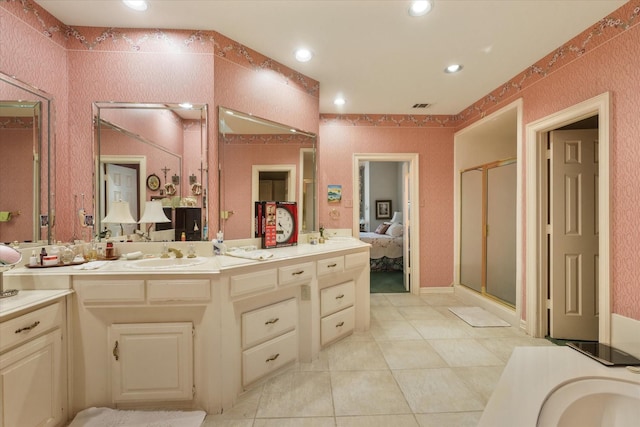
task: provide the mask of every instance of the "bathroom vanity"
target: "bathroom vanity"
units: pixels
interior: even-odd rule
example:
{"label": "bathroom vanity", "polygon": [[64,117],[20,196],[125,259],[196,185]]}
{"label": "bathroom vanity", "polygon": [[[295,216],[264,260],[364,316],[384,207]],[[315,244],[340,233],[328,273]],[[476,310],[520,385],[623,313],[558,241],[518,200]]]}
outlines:
{"label": "bathroom vanity", "polygon": [[[48,425],[57,426],[87,407],[203,409],[209,413],[219,413],[230,408],[243,391],[297,362],[310,362],[317,358],[321,349],[354,332],[368,330],[369,323],[369,246],[355,239],[342,239],[322,245],[301,245],[270,250],[272,257],[264,261],[224,256],[211,256],[210,244],[198,243],[196,250],[206,261],[186,267],[166,268],[137,268],[134,261],[112,261],[94,271],[66,267],[47,269],[16,268],[4,277],[21,290],[19,297],[24,297],[50,281],[60,288],[58,300],[24,307],[19,313],[1,317],[3,334],[23,315],[25,325],[45,307],[52,306],[54,321],[47,329],[57,346],[51,349],[58,371],[61,384],[58,398],[64,411]],[[5,354],[4,334],[1,363],[15,359],[18,345],[12,343]],[[17,371],[13,377],[25,387],[30,386]],[[7,398],[22,401],[29,392]],[[61,341],[55,333],[69,336]],[[64,387],[68,375],[69,388]],[[18,425],[37,425],[26,422]]]}

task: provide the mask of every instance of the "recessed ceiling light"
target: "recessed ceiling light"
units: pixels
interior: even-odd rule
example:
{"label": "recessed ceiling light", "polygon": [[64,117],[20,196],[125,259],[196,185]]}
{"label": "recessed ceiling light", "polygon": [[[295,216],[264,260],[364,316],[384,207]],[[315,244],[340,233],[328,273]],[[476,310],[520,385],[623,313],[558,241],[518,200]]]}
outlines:
{"label": "recessed ceiling light", "polygon": [[297,61],[302,62],[307,62],[312,59],[313,55],[311,51],[305,48],[302,48],[295,51],[295,57]]}
{"label": "recessed ceiling light", "polygon": [[449,74],[456,73],[462,70],[463,66],[459,64],[454,64],[447,66],[444,71],[446,72],[444,73],[451,73]]}
{"label": "recessed ceiling light", "polygon": [[422,0],[420,1],[412,1],[411,5],[409,9],[409,15],[414,17],[421,16],[428,14],[432,10],[433,4],[433,0]]}
{"label": "recessed ceiling light", "polygon": [[146,1],[142,0],[123,0],[123,3],[130,8],[135,10],[138,11],[144,11],[146,10],[148,6]]}
{"label": "recessed ceiling light", "polygon": [[341,106],[346,104],[346,100],[345,99],[341,97],[338,97],[334,99],[334,105]]}

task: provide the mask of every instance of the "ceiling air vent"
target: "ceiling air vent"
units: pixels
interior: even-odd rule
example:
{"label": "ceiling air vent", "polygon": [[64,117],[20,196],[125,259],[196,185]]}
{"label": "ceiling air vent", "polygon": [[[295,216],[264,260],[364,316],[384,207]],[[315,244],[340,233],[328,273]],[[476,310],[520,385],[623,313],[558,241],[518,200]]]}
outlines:
{"label": "ceiling air vent", "polygon": [[424,109],[429,107],[431,105],[428,103],[417,103],[413,105],[412,108],[417,109]]}

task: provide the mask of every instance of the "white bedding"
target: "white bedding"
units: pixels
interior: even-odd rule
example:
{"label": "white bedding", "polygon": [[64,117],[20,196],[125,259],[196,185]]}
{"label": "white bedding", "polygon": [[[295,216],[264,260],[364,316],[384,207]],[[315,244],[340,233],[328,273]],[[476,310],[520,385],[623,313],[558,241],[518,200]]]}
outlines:
{"label": "white bedding", "polygon": [[372,245],[370,251],[370,259],[379,259],[383,257],[392,258],[398,258],[403,256],[403,236],[394,237],[384,234],[379,234],[372,232],[360,232],[360,240],[361,240]]}

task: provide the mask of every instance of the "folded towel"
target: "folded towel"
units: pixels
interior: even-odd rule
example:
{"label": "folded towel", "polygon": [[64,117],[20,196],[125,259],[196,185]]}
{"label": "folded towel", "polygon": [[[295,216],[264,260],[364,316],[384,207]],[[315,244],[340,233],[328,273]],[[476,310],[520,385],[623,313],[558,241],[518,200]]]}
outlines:
{"label": "folded towel", "polygon": [[87,263],[72,267],[75,269],[82,270],[92,270],[97,269],[107,264],[109,262],[107,261],[90,261],[92,262],[87,262]]}
{"label": "folded towel", "polygon": [[265,250],[248,251],[237,248],[231,248],[224,254],[230,256],[248,259],[257,260],[264,260],[272,257],[274,255],[270,252]]}
{"label": "folded towel", "polygon": [[0,222],[6,222],[10,221],[11,217],[11,212],[5,211],[0,211]]}

